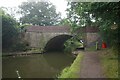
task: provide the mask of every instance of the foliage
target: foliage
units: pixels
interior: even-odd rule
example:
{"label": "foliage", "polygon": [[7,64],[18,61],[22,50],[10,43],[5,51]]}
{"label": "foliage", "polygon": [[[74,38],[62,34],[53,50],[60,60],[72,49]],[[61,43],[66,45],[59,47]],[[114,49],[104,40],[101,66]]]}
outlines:
{"label": "foliage", "polygon": [[79,73],[80,69],[80,65],[81,61],[84,56],[82,53],[79,53],[77,57],[74,61],[70,67],[68,67],[64,68],[58,77],[58,79],[62,79],[61,78],[64,80],[64,78],[79,78],[80,77]]}
{"label": "foliage", "polygon": [[91,5],[91,9],[92,7],[91,13],[95,15],[94,16],[96,19],[97,24],[99,24],[101,32],[102,35],[104,40],[105,40],[109,43],[111,44],[109,45],[116,46],[120,43],[118,35],[120,34],[120,15],[119,17],[120,11],[120,7],[119,3],[120,5],[119,1],[118,3],[112,2],[107,3],[107,2],[105,3],[92,3]]}
{"label": "foliage", "polygon": [[101,60],[100,58],[102,66],[104,73],[105,77],[110,78],[118,78],[118,55],[112,50],[114,49],[107,49],[109,50],[102,51],[100,56]]}
{"label": "foliage", "polygon": [[56,9],[54,5],[52,3],[48,2],[41,2],[37,1],[34,1],[30,2],[23,2],[22,5],[19,6],[20,10],[19,14],[20,12],[22,14],[22,18],[21,16],[20,20],[22,23],[26,23],[30,24],[43,26],[50,25],[56,25],[58,22],[60,18],[60,13],[56,13]]}
{"label": "foliage", "polygon": [[68,5],[71,7],[66,10],[69,12],[67,15],[69,19],[69,21],[70,21],[72,25],[73,31],[80,27],[84,27],[85,25],[89,25],[91,21],[90,22],[91,18],[89,17],[90,15],[87,10],[89,8],[89,4],[87,3],[73,2],[68,2]]}
{"label": "foliage", "polygon": [[64,51],[67,52],[71,53],[73,51],[77,48],[81,46],[83,46],[83,44],[79,42],[79,39],[73,38],[69,39],[64,43],[65,48]]}
{"label": "foliage", "polygon": [[97,26],[95,27],[99,26],[100,32],[104,40],[112,46],[118,46],[118,45],[120,42],[119,38],[118,37],[119,33],[120,35],[120,15],[119,17],[120,11],[120,2],[93,2],[90,3],[86,2],[88,3],[74,2],[70,2],[67,4],[71,7],[66,10],[69,12],[68,17],[69,19],[73,25],[73,29],[77,29],[78,27],[91,26]]}
{"label": "foliage", "polygon": [[21,32],[25,32],[25,28],[29,27],[30,26],[32,25],[30,24],[23,24],[18,27],[20,32],[23,33]]}
{"label": "foliage", "polygon": [[3,49],[7,49],[11,48],[11,47],[16,41],[16,39],[18,35],[18,31],[16,27],[17,25],[16,21],[8,14],[6,13],[1,9],[3,11],[0,13],[0,17],[2,17],[2,45]]}
{"label": "foliage", "polygon": [[30,52],[35,53],[42,53],[44,51],[42,49],[32,48],[31,48]]}
{"label": "foliage", "polygon": [[20,26],[18,25],[18,21],[17,23],[16,20],[15,21],[13,17],[12,17],[4,11],[1,9],[0,10],[0,17],[2,17],[2,45],[3,51],[24,51],[29,48],[25,45],[27,45],[27,42],[23,41],[20,37],[20,28],[19,30]]}
{"label": "foliage", "polygon": [[61,19],[60,23],[59,24],[59,25],[64,26],[71,26],[71,25],[68,19],[67,18]]}
{"label": "foliage", "polygon": [[89,48],[86,48],[86,51],[96,51],[96,46],[93,46]]}

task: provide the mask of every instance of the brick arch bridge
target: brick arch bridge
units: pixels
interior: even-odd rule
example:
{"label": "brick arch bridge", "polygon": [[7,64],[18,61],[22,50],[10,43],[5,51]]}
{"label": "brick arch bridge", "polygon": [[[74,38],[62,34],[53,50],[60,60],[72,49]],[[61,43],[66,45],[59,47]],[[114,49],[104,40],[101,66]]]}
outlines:
{"label": "brick arch bridge", "polygon": [[[65,41],[72,37],[73,35],[72,33],[71,35],[70,28],[71,27],[65,26],[28,26],[26,29],[25,36],[25,40],[28,41],[30,47],[35,48],[43,49],[47,51],[54,50],[61,50],[65,47],[63,45]],[[99,30],[93,27],[89,27],[87,28],[81,28],[76,31],[76,34],[80,32],[84,33],[83,35],[83,39],[85,43],[85,45],[89,47],[91,45],[95,45],[95,42],[99,40],[100,37],[98,33],[97,33],[98,31]]]}
{"label": "brick arch bridge", "polygon": [[66,34],[61,34],[63,35],[59,35],[54,37],[48,41],[44,48],[45,51],[55,51],[53,50],[58,51],[62,51],[64,49],[64,45],[65,41],[71,38],[73,36]]}

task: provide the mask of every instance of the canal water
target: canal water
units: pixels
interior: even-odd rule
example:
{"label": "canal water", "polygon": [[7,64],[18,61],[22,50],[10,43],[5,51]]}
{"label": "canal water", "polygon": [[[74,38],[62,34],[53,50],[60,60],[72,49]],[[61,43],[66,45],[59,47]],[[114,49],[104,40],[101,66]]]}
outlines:
{"label": "canal water", "polygon": [[70,66],[70,64],[74,61],[75,57],[71,56],[73,55],[62,53],[56,52],[52,52],[50,53],[38,54],[34,54],[27,56],[21,56],[11,57],[13,56],[7,57],[3,57],[2,60],[2,77],[5,78],[16,78],[18,77],[16,71],[18,70],[21,77],[24,78],[54,78],[60,73],[62,69],[68,66]]}

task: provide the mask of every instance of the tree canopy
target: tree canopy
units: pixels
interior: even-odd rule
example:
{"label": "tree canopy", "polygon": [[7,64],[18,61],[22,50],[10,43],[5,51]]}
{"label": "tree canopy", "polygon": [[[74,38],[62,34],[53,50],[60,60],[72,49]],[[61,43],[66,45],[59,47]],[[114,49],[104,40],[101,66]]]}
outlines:
{"label": "tree canopy", "polygon": [[13,44],[15,40],[14,41],[15,38],[18,34],[18,30],[16,28],[17,24],[15,20],[8,14],[1,9],[0,12],[0,17],[2,17],[2,45],[3,49],[7,49],[11,47]]}
{"label": "tree canopy", "polygon": [[43,26],[50,25],[56,25],[58,22],[60,18],[60,13],[57,13],[56,10],[55,6],[51,3],[49,2],[41,2],[37,1],[35,2],[23,2],[22,5],[19,6],[20,10],[21,15],[22,13],[22,18],[21,16],[20,20],[22,23],[26,23],[30,24]]}
{"label": "tree canopy", "polygon": [[120,12],[120,2],[107,2],[105,3],[95,3],[91,4],[91,8],[93,8],[91,11],[91,12],[95,18],[96,19],[96,23],[98,24],[101,31],[101,33],[104,39],[111,45],[117,46],[120,42],[119,38],[120,30],[120,14],[119,16]]}
{"label": "tree canopy", "polygon": [[72,27],[75,28],[87,26],[94,26],[99,28],[102,36],[104,40],[108,42],[109,44],[114,45],[118,44],[120,40],[117,39],[119,39],[118,36],[120,33],[120,14],[119,16],[120,12],[120,7],[119,2],[91,2],[87,3],[75,2],[70,2],[67,4],[71,7],[66,10],[70,13],[68,13],[68,17],[72,24],[73,24]]}

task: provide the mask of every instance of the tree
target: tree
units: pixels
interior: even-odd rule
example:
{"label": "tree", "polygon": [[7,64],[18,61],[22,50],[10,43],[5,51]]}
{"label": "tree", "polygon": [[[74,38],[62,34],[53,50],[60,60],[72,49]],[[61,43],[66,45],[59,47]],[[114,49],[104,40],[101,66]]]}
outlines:
{"label": "tree", "polygon": [[67,9],[68,13],[67,15],[69,19],[73,25],[74,28],[79,27],[84,27],[86,25],[90,25],[91,20],[90,15],[88,12],[89,7],[90,5],[89,4],[91,3],[87,3],[75,2],[68,2],[68,5],[71,7]]}
{"label": "tree", "polygon": [[0,10],[0,17],[2,17],[2,47],[3,49],[7,49],[11,48],[11,47],[15,41],[16,36],[18,36],[18,30],[16,28],[17,24],[15,20],[8,14],[6,13],[1,9]]}
{"label": "tree", "polygon": [[73,2],[69,2],[68,5],[70,5],[70,8],[67,9],[68,13],[69,11],[68,17],[71,17],[69,18],[73,24],[78,25],[76,26],[73,25],[73,29],[74,28],[78,27],[76,28],[80,27],[78,26],[82,27],[82,25],[88,26],[95,25],[97,27],[98,25],[102,36],[104,40],[110,44],[111,46],[115,46],[119,44],[120,44],[120,41],[118,36],[120,33],[120,15],[119,17],[120,11],[120,2],[115,3],[113,2],[106,2],[102,3],[104,2],[100,3],[102,2],[96,3],[95,2],[89,3]]}
{"label": "tree", "polygon": [[68,21],[70,20],[66,18],[62,19],[61,18],[59,25],[62,26],[70,26],[72,24]]}
{"label": "tree", "polygon": [[120,32],[120,14],[119,16],[120,12],[120,2],[108,2],[104,3],[92,3],[91,6],[91,11],[90,11],[96,19],[97,25],[98,23],[100,27],[99,27],[101,31],[103,37],[109,44],[113,46],[118,46],[116,45],[120,44],[120,40],[119,36]]}
{"label": "tree", "polygon": [[55,7],[52,3],[48,2],[41,2],[38,1],[34,2],[23,2],[22,5],[19,6],[20,10],[21,15],[22,13],[22,18],[21,16],[20,20],[22,23],[26,23],[30,24],[43,26],[50,25],[56,25],[60,18],[60,13],[56,13],[56,11]]}

